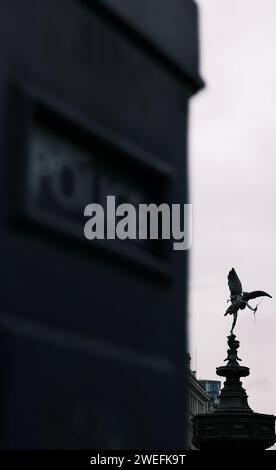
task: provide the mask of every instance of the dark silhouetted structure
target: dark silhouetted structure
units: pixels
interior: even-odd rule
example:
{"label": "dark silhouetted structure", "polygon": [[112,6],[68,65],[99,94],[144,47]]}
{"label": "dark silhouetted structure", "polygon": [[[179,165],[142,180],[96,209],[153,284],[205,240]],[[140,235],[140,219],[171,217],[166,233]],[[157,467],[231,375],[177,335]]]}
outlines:
{"label": "dark silhouetted structure", "polygon": [[261,297],[268,297],[272,298],[270,294],[260,290],[256,291],[248,292],[243,291],[243,288],[240,280],[234,268],[232,268],[228,275],[228,284],[230,291],[230,298],[227,302],[231,301],[231,305],[227,309],[225,315],[226,317],[228,314],[233,315],[233,320],[231,329],[230,334],[232,334],[237,321],[238,310],[243,310],[247,307],[255,313],[257,310],[257,306],[254,308],[251,307],[248,302],[249,300]]}
{"label": "dark silhouetted structure", "polygon": [[189,97],[203,86],[198,71],[198,28],[196,3],[191,0],[13,0],[1,0],[0,5],[0,175],[1,179],[0,232],[0,352],[1,368],[0,413],[0,447],[7,449],[132,449],[170,449],[184,447],[186,390],[183,357],[186,347],[187,252],[174,252],[169,243],[131,240],[86,240],[83,234],[85,205],[104,202],[107,195],[114,195],[119,202],[188,203],[187,134]]}
{"label": "dark silhouetted structure", "polygon": [[249,368],[238,364],[240,360],[237,355],[239,344],[235,335],[231,334],[228,338],[227,365],[223,366],[217,368],[217,375],[227,377],[220,395],[219,406],[214,412],[206,415],[199,415],[195,416],[194,421],[193,444],[200,450],[222,450],[226,449],[247,450],[264,450],[270,447],[276,442],[275,427],[275,416],[257,413],[253,412],[249,406],[247,400],[247,395],[239,378],[249,376]]}

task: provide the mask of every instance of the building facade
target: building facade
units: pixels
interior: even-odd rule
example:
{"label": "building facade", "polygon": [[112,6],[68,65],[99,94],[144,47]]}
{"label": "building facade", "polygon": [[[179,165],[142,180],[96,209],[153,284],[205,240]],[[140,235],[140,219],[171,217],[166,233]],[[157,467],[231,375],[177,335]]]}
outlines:
{"label": "building facade", "polygon": [[215,408],[218,406],[219,402],[219,397],[221,386],[221,382],[216,380],[199,380],[198,383],[203,389],[208,396],[210,400],[210,410]]}
{"label": "building facade", "polygon": [[188,422],[187,426],[188,430],[187,449],[195,449],[193,445],[192,446],[193,418],[198,414],[204,414],[209,412],[210,406],[210,399],[208,395],[202,387],[196,377],[196,372],[192,371],[190,367],[190,357],[191,356],[187,355],[187,366],[186,375],[188,394],[188,401],[187,405],[188,409]]}

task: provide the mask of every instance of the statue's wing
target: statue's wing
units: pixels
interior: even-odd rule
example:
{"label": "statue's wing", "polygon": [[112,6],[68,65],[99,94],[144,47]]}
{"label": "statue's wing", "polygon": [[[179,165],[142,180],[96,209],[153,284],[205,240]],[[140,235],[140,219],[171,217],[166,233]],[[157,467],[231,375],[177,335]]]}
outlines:
{"label": "statue's wing", "polygon": [[234,268],[232,268],[229,273],[228,276],[228,284],[230,291],[231,295],[241,295],[242,293],[242,285],[240,280]]}
{"label": "statue's wing", "polygon": [[272,296],[267,293],[263,291],[253,291],[251,292],[244,292],[243,295],[243,299],[246,301],[259,297],[266,296],[272,298]]}

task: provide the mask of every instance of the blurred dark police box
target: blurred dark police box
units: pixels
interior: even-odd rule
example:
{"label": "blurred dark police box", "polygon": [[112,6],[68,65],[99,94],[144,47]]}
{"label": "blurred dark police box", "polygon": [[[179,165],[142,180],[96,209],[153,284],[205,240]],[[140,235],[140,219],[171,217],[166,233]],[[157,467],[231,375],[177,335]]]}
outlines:
{"label": "blurred dark police box", "polygon": [[187,203],[187,127],[189,98],[203,85],[198,73],[198,33],[197,8],[193,0],[45,0],[41,2],[34,0],[2,0],[0,4],[0,90],[1,200],[0,357],[1,365],[0,428],[1,448],[10,449],[169,449],[185,447],[185,353],[187,345],[187,251],[173,251],[172,244],[153,241],[86,240],[83,234],[85,205],[94,202],[103,203],[107,195],[115,195],[118,202]]}

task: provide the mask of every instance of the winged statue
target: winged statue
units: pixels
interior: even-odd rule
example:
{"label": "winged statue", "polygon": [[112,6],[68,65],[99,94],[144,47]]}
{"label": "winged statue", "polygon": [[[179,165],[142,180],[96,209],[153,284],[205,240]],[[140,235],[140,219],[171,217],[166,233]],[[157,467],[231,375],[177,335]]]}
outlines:
{"label": "winged statue", "polygon": [[257,306],[254,308],[249,305],[248,301],[260,297],[268,297],[272,298],[271,295],[263,291],[259,290],[248,292],[243,291],[242,284],[234,268],[232,268],[228,275],[228,284],[230,291],[230,300],[226,301],[232,304],[228,307],[224,316],[229,315],[227,314],[233,315],[233,321],[231,329],[230,334],[232,334],[237,321],[238,310],[244,310],[246,306],[252,311],[256,312]]}

